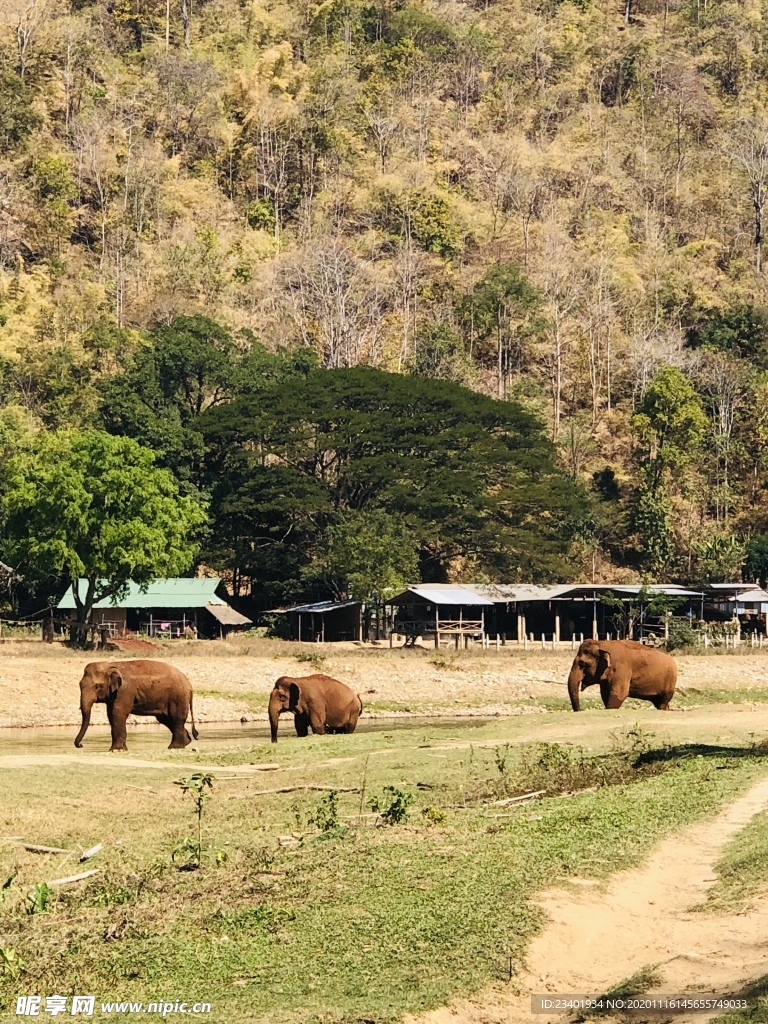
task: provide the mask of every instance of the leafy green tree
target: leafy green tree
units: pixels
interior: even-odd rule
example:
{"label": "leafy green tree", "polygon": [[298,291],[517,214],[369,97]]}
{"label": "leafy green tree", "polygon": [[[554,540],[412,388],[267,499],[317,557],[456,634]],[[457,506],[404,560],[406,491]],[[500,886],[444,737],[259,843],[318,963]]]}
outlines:
{"label": "leafy green tree", "polygon": [[293,467],[277,463],[265,464],[245,445],[241,448],[210,452],[207,461],[207,487],[211,494],[210,511],[213,525],[202,553],[204,560],[230,575],[234,596],[255,589],[265,608],[300,596],[306,586],[306,574],[319,535],[320,527],[332,513],[332,504],[327,490],[321,482]]}
{"label": "leafy green tree", "polygon": [[31,164],[30,178],[37,195],[40,217],[43,224],[43,234],[49,237],[48,249],[60,253],[63,239],[70,234],[74,218],[74,210],[71,205],[78,195],[78,187],[72,175],[69,159],[65,155],[47,154],[36,157]]}
{"label": "leafy green tree", "polygon": [[667,471],[680,471],[693,461],[707,433],[708,424],[700,399],[693,386],[681,371],[671,366],[666,365],[659,368],[649,384],[632,422],[638,441],[637,456],[649,493],[654,496],[660,491]]}
{"label": "leafy green tree", "polygon": [[[101,396],[100,413],[105,428],[112,434],[132,437],[157,453],[159,463],[173,470],[180,479],[197,481],[200,475],[204,444],[199,422],[201,414],[240,393],[256,395],[274,380],[290,374],[306,372],[317,363],[311,353],[301,352],[293,356],[267,353],[251,334],[242,335],[237,344],[228,330],[205,316],[196,315],[191,317],[178,317],[169,325],[156,328],[149,336],[146,344],[136,349],[127,369],[104,379],[99,386]],[[92,342],[102,347],[118,343],[120,339],[105,338],[103,330]]]}
{"label": "leafy green tree", "polygon": [[759,581],[764,588],[768,583],[768,534],[761,534],[750,538],[747,542],[745,548],[744,577],[750,581]]}
{"label": "leafy green tree", "polygon": [[631,524],[639,537],[641,558],[646,568],[655,576],[664,573],[671,564],[675,553],[674,532],[672,528],[672,505],[666,497],[658,494],[646,487],[640,487],[635,494],[631,514]]}
{"label": "leafy green tree", "polygon": [[544,329],[545,322],[540,313],[542,299],[540,295],[516,264],[495,264],[477,284],[461,305],[460,312],[465,331],[469,335],[473,347],[487,366],[495,363],[499,398],[506,398],[511,374],[525,365],[527,343]]}
{"label": "leafy green tree", "polygon": [[105,427],[110,433],[132,437],[154,450],[162,464],[173,469],[181,478],[189,478],[203,453],[202,438],[195,424],[196,419],[204,409],[225,400],[232,392],[238,352],[228,331],[206,317],[197,315],[192,317],[178,317],[168,326],[157,327],[150,335],[148,344],[137,349],[130,366],[125,372],[105,379],[100,387],[101,395],[100,412]]}
{"label": "leafy green tree", "polygon": [[688,330],[688,343],[693,347],[701,347],[713,351],[722,351],[734,356],[742,358],[762,368],[768,368],[768,307],[742,303],[723,309],[708,309],[701,315],[697,324]]}
{"label": "leafy green tree", "polygon": [[622,561],[625,553],[628,526],[626,505],[622,500],[621,490],[614,470],[606,466],[603,470],[593,472],[591,489],[594,499],[588,506],[577,527],[575,539],[584,549],[584,559],[592,579],[596,579],[598,556],[602,553],[608,553],[618,562]]}
{"label": "leafy green tree", "polygon": [[40,118],[33,104],[33,92],[20,77],[8,69],[0,73],[0,144],[5,151],[22,142],[40,123]]}
{"label": "leafy green tree", "polygon": [[124,371],[134,354],[140,337],[138,332],[119,327],[103,317],[90,327],[82,336],[82,345],[90,360],[94,371],[100,375],[112,374]]}
{"label": "leafy green tree", "polygon": [[387,598],[419,579],[418,548],[413,529],[400,518],[381,509],[374,508],[369,510],[349,510],[341,514],[329,527],[308,574],[309,578],[326,584],[339,599],[350,598],[364,602],[366,609],[366,632],[370,628],[372,611],[378,611]]}
{"label": "leafy green tree", "polygon": [[[89,623],[95,601],[121,594],[129,580],[145,585],[157,577],[178,575],[190,568],[197,548],[196,536],[207,519],[200,503],[189,497],[182,497],[172,473],[155,465],[155,454],[129,438],[118,438],[99,431],[61,431],[42,434],[32,450],[10,461],[2,491],[6,555],[29,582],[44,582],[55,576],[74,586],[78,625]],[[76,582],[82,578],[86,581],[83,589]]]}
{"label": "leafy green tree", "polygon": [[456,222],[450,205],[444,195],[420,189],[408,189],[398,193],[388,189],[381,189],[378,198],[379,217],[383,226],[394,235],[415,240],[425,251],[434,253],[446,259],[454,259],[460,252],[462,239],[460,227]]}
{"label": "leafy green tree", "polygon": [[15,363],[10,387],[14,400],[24,404],[47,427],[84,427],[92,425],[96,414],[98,399],[94,369],[88,353],[68,343],[53,346],[45,342],[38,342],[27,347],[24,359]]}
{"label": "leafy green tree", "polygon": [[743,540],[733,535],[716,534],[694,546],[693,552],[695,560],[693,582],[702,586],[737,580],[741,577],[743,565],[747,556],[747,547]]}

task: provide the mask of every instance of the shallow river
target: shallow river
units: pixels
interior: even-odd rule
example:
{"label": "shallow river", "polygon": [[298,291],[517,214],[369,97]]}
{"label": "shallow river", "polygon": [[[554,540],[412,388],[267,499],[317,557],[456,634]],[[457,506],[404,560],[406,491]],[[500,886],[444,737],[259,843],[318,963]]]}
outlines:
{"label": "shallow river", "polygon": [[[0,728],[0,754],[16,754],[69,753],[73,748],[77,725],[33,728]],[[413,716],[404,718],[360,719],[356,732],[390,732],[407,729],[478,728],[498,719],[482,717],[425,717]],[[199,746],[202,752],[208,745],[247,746],[270,741],[268,722],[249,722],[244,724],[211,723],[197,726],[200,735]],[[130,752],[148,755],[166,747],[170,734],[163,725],[128,725],[127,741]],[[92,752],[108,750],[110,738],[108,725],[92,725],[88,730],[83,749]],[[281,719],[280,736],[295,737],[292,720]]]}

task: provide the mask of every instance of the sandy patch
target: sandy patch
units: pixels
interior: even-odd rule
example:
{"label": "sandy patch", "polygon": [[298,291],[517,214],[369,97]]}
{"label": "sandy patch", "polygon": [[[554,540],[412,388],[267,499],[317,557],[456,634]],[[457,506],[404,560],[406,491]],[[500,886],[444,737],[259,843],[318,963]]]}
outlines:
{"label": "sandy patch", "polygon": [[[550,918],[550,925],[530,944],[525,971],[516,981],[515,989],[497,987],[477,999],[465,1000],[417,1018],[406,1017],[406,1024],[512,1024],[564,1020],[563,1015],[532,1015],[529,995],[547,993],[600,995],[648,965],[659,964],[664,983],[646,994],[735,994],[764,973],[768,943],[768,899],[746,914],[714,916],[691,912],[716,880],[712,869],[726,843],[768,804],[768,779],[759,783],[712,820],[691,827],[661,843],[642,867],[613,876],[604,891],[585,881],[579,889],[556,889],[545,893],[539,902]],[[718,1014],[675,1015],[677,1024],[706,1020]]]}

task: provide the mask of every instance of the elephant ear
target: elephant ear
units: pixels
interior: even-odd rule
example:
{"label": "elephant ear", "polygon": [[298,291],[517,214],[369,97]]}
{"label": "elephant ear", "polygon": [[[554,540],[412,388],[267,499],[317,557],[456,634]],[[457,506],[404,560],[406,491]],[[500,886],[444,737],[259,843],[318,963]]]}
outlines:
{"label": "elephant ear", "polygon": [[116,694],[123,681],[121,674],[116,668],[109,671],[108,684],[108,694]]}
{"label": "elephant ear", "polygon": [[604,660],[606,669],[611,667],[611,656],[610,652],[603,648],[599,648],[598,653],[603,661]]}
{"label": "elephant ear", "polygon": [[301,690],[299,686],[296,682],[290,682],[290,706],[293,707],[297,705],[301,695]]}

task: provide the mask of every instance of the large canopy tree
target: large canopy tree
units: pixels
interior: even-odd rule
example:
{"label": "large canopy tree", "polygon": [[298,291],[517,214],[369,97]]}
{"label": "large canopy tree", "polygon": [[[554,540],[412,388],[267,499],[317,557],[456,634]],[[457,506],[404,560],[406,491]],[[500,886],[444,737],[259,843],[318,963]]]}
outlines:
{"label": "large canopy tree", "polygon": [[159,464],[171,469],[180,480],[198,482],[204,446],[198,423],[201,413],[240,394],[255,395],[275,380],[307,371],[316,364],[310,352],[270,353],[251,335],[240,336],[236,341],[226,328],[201,315],[176,317],[171,324],[158,327],[150,333],[147,344],[138,348],[126,370],[103,379],[100,385],[100,417],[105,429],[112,434],[129,436],[157,452]]}
{"label": "large canopy tree", "polygon": [[62,431],[41,435],[32,450],[19,455],[8,462],[2,496],[4,516],[5,549],[7,556],[29,582],[49,580],[56,576],[73,585],[78,624],[89,623],[95,601],[121,594],[129,580],[145,585],[157,577],[178,575],[190,568],[197,548],[196,535],[207,519],[201,503],[190,497],[181,496],[175,479],[169,471],[155,466],[155,454],[131,439],[115,437],[100,431]]}
{"label": "large canopy tree", "polygon": [[277,385],[254,400],[246,396],[208,411],[200,421],[208,446],[207,461],[219,559],[228,547],[230,560],[269,591],[270,580],[283,580],[271,590],[273,598],[289,597],[290,586],[298,587],[301,571],[325,545],[326,531],[348,512],[381,509],[408,526],[419,551],[422,574],[433,579],[444,577],[450,563],[460,557],[475,570],[501,578],[554,578],[566,572],[569,540],[584,499],[579,488],[556,468],[554,450],[538,420],[515,403],[488,399],[451,382],[413,378],[362,368],[317,371]]}
{"label": "large canopy tree", "polygon": [[170,325],[158,327],[150,335],[148,344],[137,349],[127,371],[105,378],[101,385],[100,416],[109,433],[131,436],[156,451],[163,464],[172,469],[180,478],[189,477],[202,453],[202,442],[193,422],[204,409],[230,397],[241,355],[227,330],[204,316],[176,317]]}

